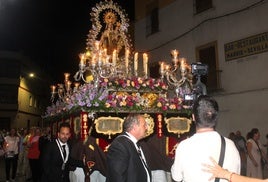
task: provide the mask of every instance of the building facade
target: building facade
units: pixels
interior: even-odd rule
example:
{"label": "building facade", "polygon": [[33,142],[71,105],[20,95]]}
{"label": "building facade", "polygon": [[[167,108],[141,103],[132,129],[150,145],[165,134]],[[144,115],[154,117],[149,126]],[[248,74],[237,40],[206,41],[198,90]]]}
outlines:
{"label": "building facade", "polygon": [[[214,96],[218,102],[220,107],[220,117],[217,129],[226,136],[231,132],[240,130],[244,136],[253,128],[260,128],[262,142],[264,142],[267,131],[267,118],[266,114],[268,110],[267,104],[268,100],[268,73],[266,69],[268,66],[268,26],[266,18],[268,15],[268,2],[261,0],[231,1],[209,0],[151,0],[149,1],[135,0],[135,50],[142,52],[148,52],[150,65],[157,67],[159,61],[164,61],[171,62],[170,50],[175,49],[179,50],[181,57],[185,57],[189,63],[199,62],[208,64],[209,68],[208,75],[202,79],[207,86],[208,94]],[[151,74],[157,74],[156,70],[152,69]]]}
{"label": "building facade", "polygon": [[[49,80],[48,76],[44,73],[26,57],[16,52],[8,52],[0,52],[0,93],[0,129],[21,128],[28,128],[32,126],[42,126],[42,120],[41,115],[44,114],[45,109],[49,102]],[[30,76],[30,73],[35,74]]]}

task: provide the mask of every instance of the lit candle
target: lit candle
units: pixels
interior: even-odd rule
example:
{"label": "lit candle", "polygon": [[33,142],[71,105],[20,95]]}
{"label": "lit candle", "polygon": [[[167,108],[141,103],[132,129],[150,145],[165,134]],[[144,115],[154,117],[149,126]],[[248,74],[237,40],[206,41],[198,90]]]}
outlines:
{"label": "lit candle", "polygon": [[171,51],[172,56],[173,58],[174,65],[176,68],[179,62],[178,58],[179,52],[179,51],[175,49]]}
{"label": "lit candle", "polygon": [[110,62],[110,56],[107,55],[106,58],[105,64],[107,64],[107,66]]}
{"label": "lit candle", "polygon": [[89,57],[91,54],[89,50],[87,50],[85,54],[86,57]]}
{"label": "lit candle", "polygon": [[138,75],[138,55],[137,51],[134,55],[134,73],[137,78]]}
{"label": "lit candle", "polygon": [[170,70],[170,65],[165,65],[165,69],[166,71]]}
{"label": "lit candle", "polygon": [[77,91],[80,84],[79,82],[75,82],[74,85],[74,91]]}
{"label": "lit candle", "polygon": [[95,42],[95,47],[98,52],[99,48],[100,42],[98,41]]}
{"label": "lit candle", "polygon": [[117,52],[118,51],[114,50],[112,56],[112,61],[113,65],[116,65],[116,60]]}
{"label": "lit candle", "polygon": [[107,49],[106,48],[102,51],[104,52],[104,56],[107,56]]}
{"label": "lit candle", "polygon": [[67,82],[69,79],[70,73],[64,73],[65,78],[65,82]]}
{"label": "lit candle", "polygon": [[160,62],[160,73],[161,75],[164,74],[164,66],[165,66],[164,62]]}
{"label": "lit candle", "polygon": [[164,62],[160,62],[160,68],[161,72],[164,71]]}
{"label": "lit candle", "polygon": [[186,59],[185,58],[181,58],[180,61],[180,66],[181,70],[184,70],[182,71],[186,70],[187,64],[186,63]]}
{"label": "lit candle", "polygon": [[126,74],[128,74],[128,70],[129,60],[129,51],[130,53],[129,49],[126,49],[125,54],[125,64],[126,70]]}
{"label": "lit candle", "polygon": [[98,66],[101,67],[102,65],[102,54],[103,53],[99,52],[98,56],[97,60],[98,58]]}
{"label": "lit candle", "polygon": [[71,87],[72,82],[71,81],[67,81],[67,91],[69,91]]}
{"label": "lit candle", "polygon": [[143,55],[143,65],[144,69],[143,67],[144,70],[145,78],[149,77],[148,76],[148,56],[145,52]]}
{"label": "lit candle", "polygon": [[91,64],[94,69],[96,65],[96,57],[95,53],[92,57],[92,59]]}
{"label": "lit candle", "polygon": [[80,67],[83,67],[85,63],[84,59],[85,61],[85,54],[81,53],[80,55],[79,53],[80,61]]}
{"label": "lit candle", "polygon": [[55,85],[51,85],[51,92],[54,93],[55,93],[56,86]]}
{"label": "lit candle", "polygon": [[171,51],[171,53],[174,59],[178,58],[179,53],[178,50],[175,49]]}

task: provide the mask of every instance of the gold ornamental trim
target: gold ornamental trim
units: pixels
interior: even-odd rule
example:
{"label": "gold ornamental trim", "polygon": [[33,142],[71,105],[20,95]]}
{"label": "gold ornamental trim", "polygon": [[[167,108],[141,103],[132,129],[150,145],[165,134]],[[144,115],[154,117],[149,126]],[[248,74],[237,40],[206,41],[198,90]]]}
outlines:
{"label": "gold ornamental trim", "polygon": [[165,118],[165,121],[167,125],[167,128],[168,132],[178,134],[182,134],[186,132],[189,132],[190,128],[190,125],[192,121],[190,119],[183,117],[171,117],[169,118]]}
{"label": "gold ornamental trim", "polygon": [[145,114],[142,116],[144,116],[147,126],[147,130],[146,137],[150,135],[154,132],[154,127],[155,125],[154,120],[149,114]]}
{"label": "gold ornamental trim", "polygon": [[96,124],[96,129],[97,133],[106,134],[104,135],[109,135],[109,138],[112,135],[119,134],[117,133],[122,133],[123,129],[123,125],[124,119],[123,119],[119,117],[113,117],[109,116],[107,117],[100,117],[96,119],[94,123]]}

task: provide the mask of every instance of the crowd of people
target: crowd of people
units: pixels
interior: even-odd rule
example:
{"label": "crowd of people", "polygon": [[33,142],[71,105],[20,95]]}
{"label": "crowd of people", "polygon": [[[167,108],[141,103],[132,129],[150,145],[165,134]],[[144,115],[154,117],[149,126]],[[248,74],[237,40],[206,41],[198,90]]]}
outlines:
{"label": "crowd of people", "polygon": [[[260,142],[260,133],[258,129],[257,128],[253,128],[252,130],[247,133],[246,138],[242,136],[240,130],[236,131],[236,133],[232,132],[229,134],[229,138],[234,142],[239,152],[241,161],[241,175],[258,178],[262,179],[263,177],[263,168],[267,166],[267,144],[263,144],[263,146]],[[268,142],[268,135],[266,135],[267,140]]]}
{"label": "crowd of people", "polygon": [[[64,122],[60,124],[56,137],[51,137],[50,127],[46,128],[42,131],[39,127],[32,128],[29,132],[25,130],[16,131],[15,129],[11,129],[9,133],[2,133],[0,137],[0,143],[5,152],[5,169],[7,181],[15,181],[17,174],[25,176],[26,181],[28,179],[34,182],[71,182],[96,181],[119,182],[150,182],[161,181],[154,178],[152,171],[148,153],[144,152],[142,141],[146,136],[147,128],[146,120],[142,114],[137,113],[129,114],[125,119],[123,125],[123,133],[117,136],[110,145],[106,155],[96,143],[94,138],[90,136],[86,141],[80,140],[80,133],[71,138],[71,129],[69,123]],[[245,139],[242,135],[240,131],[230,133],[229,137],[223,137],[216,129],[218,119],[219,107],[217,102],[212,97],[203,95],[198,97],[193,106],[193,110],[192,117],[196,130],[195,134],[180,142],[177,146],[174,159],[171,166],[170,171],[173,181],[195,182],[215,180],[216,181],[226,180],[232,182],[255,182],[268,181],[263,179],[263,165],[262,161],[267,161],[267,151],[263,150],[268,145],[259,143],[260,133],[258,129],[254,127],[247,135]],[[92,175],[97,171],[96,178]]]}
{"label": "crowd of people", "polygon": [[46,136],[48,141],[52,140],[51,139],[50,134],[46,134],[47,131],[50,132],[50,127],[46,128],[42,133],[40,127],[33,127],[28,131],[27,129],[23,129],[17,130],[13,128],[9,131],[4,131],[6,130],[1,131],[0,138],[2,138],[1,146],[4,151],[6,181],[15,181],[16,176],[23,176],[26,181],[38,181],[41,171],[40,155],[46,143],[42,143],[42,138],[43,140]]}
{"label": "crowd of people", "polygon": [[[52,137],[50,127],[44,128],[42,132],[39,127],[32,127],[29,132],[23,129],[19,131],[13,128],[8,132],[5,131],[1,132],[0,146],[4,149],[5,171],[6,181],[16,181],[17,177],[24,178],[24,181],[43,182],[82,182],[92,173],[88,167],[87,161],[96,161],[96,165],[94,165],[94,169],[99,172],[98,176],[105,176],[106,174],[105,158],[104,152],[98,146],[94,138],[90,137],[85,141],[80,140],[80,133],[71,139],[71,129],[69,123],[65,123],[60,124],[60,125],[56,136]],[[89,172],[85,175],[86,171]]]}

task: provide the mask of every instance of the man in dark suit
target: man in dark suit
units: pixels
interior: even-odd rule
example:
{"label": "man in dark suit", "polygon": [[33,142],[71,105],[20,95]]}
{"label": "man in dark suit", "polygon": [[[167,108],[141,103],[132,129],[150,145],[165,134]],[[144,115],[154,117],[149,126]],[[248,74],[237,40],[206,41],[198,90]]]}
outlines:
{"label": "man in dark suit", "polygon": [[147,164],[146,160],[142,151],[139,146],[138,141],[146,136],[147,126],[145,119],[142,115],[138,114],[129,114],[125,120],[123,124],[123,129],[124,133],[118,136],[112,143],[108,150],[107,159],[107,172],[108,170],[106,181],[109,182],[151,182],[151,172]]}
{"label": "man in dark suit", "polygon": [[44,152],[42,158],[43,170],[42,181],[45,182],[69,182],[69,172],[68,165],[70,146],[67,142],[71,135],[70,130],[70,126],[69,124],[64,122],[60,125],[59,130],[57,134],[57,139],[56,139],[48,144],[44,150]]}

